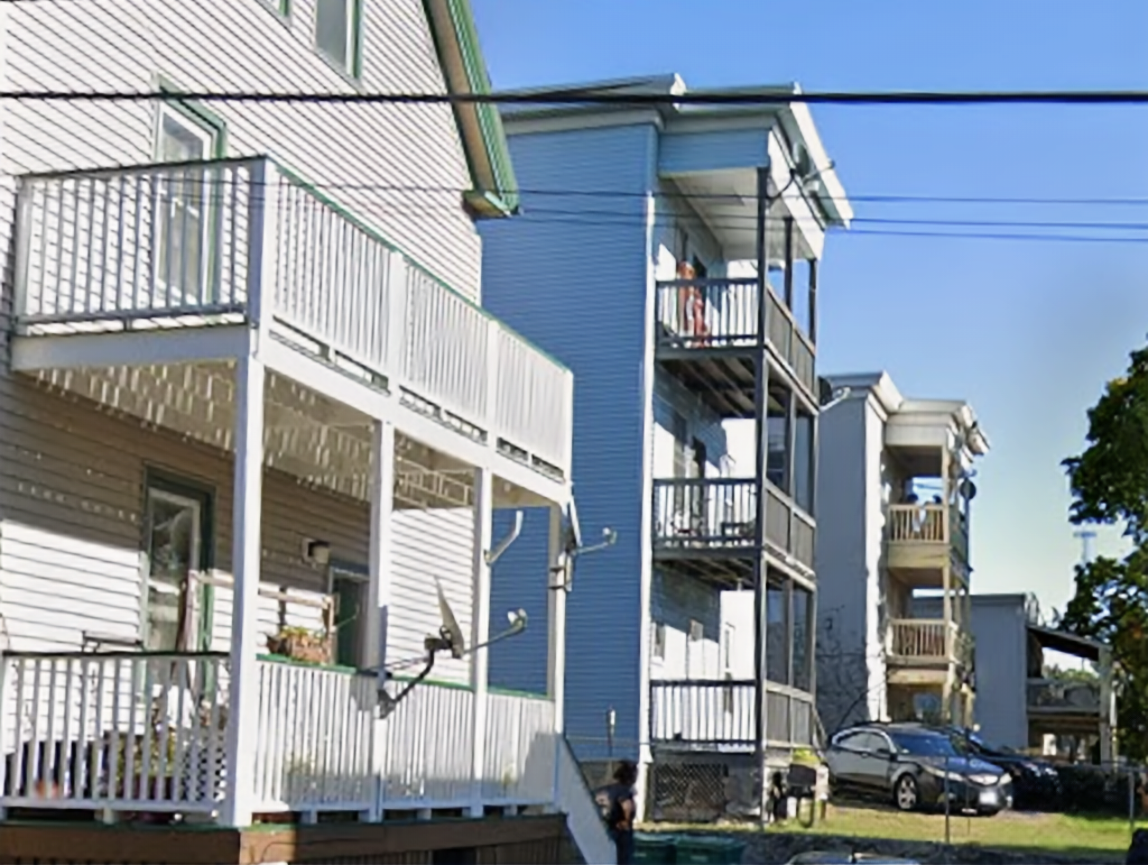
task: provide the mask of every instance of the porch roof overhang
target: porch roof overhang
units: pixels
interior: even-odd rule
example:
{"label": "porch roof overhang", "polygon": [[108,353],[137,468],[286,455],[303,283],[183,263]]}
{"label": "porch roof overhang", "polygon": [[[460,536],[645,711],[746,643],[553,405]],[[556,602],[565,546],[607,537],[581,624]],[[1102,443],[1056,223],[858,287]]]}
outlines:
{"label": "porch roof overhang", "polygon": [[[231,430],[226,423],[211,422],[214,439],[180,421],[172,406],[141,407],[144,403],[128,403],[124,394],[136,389],[114,383],[118,371],[137,369],[151,372],[208,365],[233,366],[240,358],[251,357],[263,363],[269,372],[342,406],[361,418],[391,421],[399,433],[449,458],[452,466],[488,467],[502,483],[502,506],[569,505],[572,490],[568,481],[543,474],[501,451],[494,443],[477,440],[422,412],[398,394],[379,389],[278,339],[241,324],[214,327],[47,336],[16,336],[12,343],[11,365],[14,371],[40,377],[44,383],[92,400],[120,412],[225,449],[232,449]],[[368,479],[364,477],[356,490],[343,489],[339,492],[368,494]],[[332,427],[347,426],[347,419],[329,418]],[[369,430],[360,443],[369,450]],[[517,495],[504,494],[511,486],[519,491]],[[444,475],[458,474],[457,467]]]}
{"label": "porch roof overhang", "polygon": [[1099,663],[1101,654],[1106,648],[1105,644],[1099,641],[1083,637],[1060,630],[1037,625],[1029,624],[1027,628],[1028,632],[1037,642],[1043,648]]}
{"label": "porch roof overhang", "polygon": [[[174,406],[194,399],[176,379],[195,380],[206,392],[230,386],[221,366],[246,356],[259,356],[272,372],[359,412],[354,435],[341,437],[360,464],[367,419],[393,420],[401,433],[466,465],[487,467],[556,505],[568,499],[573,376],[567,368],[428,272],[371,227],[267,157],[255,156],[230,160],[137,166],[22,176],[19,181],[12,366],[101,403],[108,392],[131,403],[127,374],[153,386],[151,403],[135,401],[129,415],[170,417]],[[171,204],[197,184],[214,191],[204,199],[208,220],[197,216],[203,255],[185,258],[170,237],[190,230]],[[209,431],[208,444],[231,433],[223,422]],[[60,226],[92,226],[72,242]],[[202,407],[225,415],[209,400]]]}
{"label": "porch roof overhang", "polygon": [[[622,101],[607,103],[512,103],[501,108],[508,135],[546,130],[565,130],[641,122],[654,123],[662,131],[658,165],[659,175],[674,182],[687,195],[715,235],[730,246],[727,258],[753,258],[758,168],[770,167],[772,194],[785,189],[774,216],[792,215],[798,223],[806,257],[820,257],[827,227],[848,227],[854,215],[850,203],[806,105],[788,100],[802,91],[798,84],[720,90],[721,94],[744,94],[752,103],[715,105],[666,101],[625,103],[624,96],[702,96],[719,91],[688,88],[680,77],[673,74],[554,87],[517,90],[515,94],[534,95],[549,92],[603,94]],[[812,179],[804,183],[790,183],[796,145],[801,144],[809,155]]]}

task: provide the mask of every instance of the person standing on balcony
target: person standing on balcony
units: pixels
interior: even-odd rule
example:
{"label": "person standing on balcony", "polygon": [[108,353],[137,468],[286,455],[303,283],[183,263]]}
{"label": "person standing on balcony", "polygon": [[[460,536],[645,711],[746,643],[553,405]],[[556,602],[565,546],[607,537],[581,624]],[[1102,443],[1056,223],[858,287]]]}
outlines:
{"label": "person standing on balcony", "polygon": [[623,760],[613,775],[616,782],[604,788],[600,794],[600,802],[605,813],[608,831],[616,849],[616,860],[619,865],[629,865],[633,862],[634,848],[634,821],[636,814],[635,794],[634,789],[637,781],[638,773],[636,765],[628,760]]}

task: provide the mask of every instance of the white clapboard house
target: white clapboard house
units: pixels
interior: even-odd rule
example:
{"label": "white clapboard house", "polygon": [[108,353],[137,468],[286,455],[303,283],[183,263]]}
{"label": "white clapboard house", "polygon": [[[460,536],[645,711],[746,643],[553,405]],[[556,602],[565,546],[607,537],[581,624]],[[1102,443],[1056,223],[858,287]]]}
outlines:
{"label": "white clapboard house", "polygon": [[[606,838],[561,736],[564,620],[564,544],[570,540],[572,374],[482,308],[478,219],[509,217],[515,209],[514,180],[497,111],[489,105],[236,101],[208,98],[211,93],[475,93],[489,88],[467,0],[44,0],[0,5],[0,91],[163,93],[162,99],[0,101],[0,813],[13,819],[174,822],[238,829],[273,820],[304,826],[336,818],[374,827],[394,818],[500,817],[498,844],[515,842],[508,815],[562,813],[586,859],[596,862]],[[426,636],[441,635],[444,599],[469,650],[506,628],[508,611],[489,608],[490,560],[504,537],[492,537],[495,511],[550,507],[550,553],[537,561],[537,581],[551,584],[549,618],[526,624],[550,633],[549,688],[535,695],[488,688],[485,649],[441,653],[427,678],[391,705],[422,666]],[[391,837],[388,850],[428,850],[434,844]],[[523,820],[536,844],[541,825]]]}

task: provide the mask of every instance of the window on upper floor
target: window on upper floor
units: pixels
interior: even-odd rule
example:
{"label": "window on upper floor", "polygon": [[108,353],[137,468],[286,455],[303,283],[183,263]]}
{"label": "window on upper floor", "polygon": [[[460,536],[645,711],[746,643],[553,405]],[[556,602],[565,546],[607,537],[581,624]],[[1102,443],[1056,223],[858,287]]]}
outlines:
{"label": "window on upper floor", "polygon": [[292,12],[293,0],[261,0],[262,3],[284,18],[289,18]]}
{"label": "window on upper floor", "polygon": [[656,622],[653,626],[653,644],[652,649],[653,657],[658,660],[664,660],[666,648],[666,629],[664,623]]}
{"label": "window on upper floor", "polygon": [[315,13],[315,45],[319,52],[338,69],[356,79],[361,75],[362,0],[316,0]]}
{"label": "window on upper floor", "polygon": [[807,589],[794,585],[792,603],[793,603],[792,686],[804,691],[809,691],[812,680],[812,658],[809,651],[810,647],[811,631],[814,626],[813,596]]}
{"label": "window on upper floor", "polygon": [[766,678],[772,682],[784,685],[791,685],[790,674],[791,650],[789,597],[785,583],[771,581],[767,587],[766,601],[767,611],[766,648]]}
{"label": "window on upper floor", "polygon": [[808,514],[813,515],[814,497],[814,417],[800,409],[796,414],[796,424],[794,432],[794,488],[791,492],[797,505]]}
{"label": "window on upper floor", "polygon": [[156,253],[154,261],[155,283],[167,303],[193,305],[208,299],[208,266],[211,253],[212,204],[212,170],[204,165],[195,165],[221,155],[222,125],[176,105],[162,104],[159,110],[156,151],[158,160],[165,163],[192,163],[162,173],[157,180],[157,211],[155,215]]}

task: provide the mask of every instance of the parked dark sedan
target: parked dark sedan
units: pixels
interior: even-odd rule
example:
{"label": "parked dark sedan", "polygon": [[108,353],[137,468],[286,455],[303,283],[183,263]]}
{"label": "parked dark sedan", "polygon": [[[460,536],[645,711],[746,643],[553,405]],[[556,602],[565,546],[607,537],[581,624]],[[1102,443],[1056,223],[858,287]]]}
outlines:
{"label": "parked dark sedan", "polygon": [[1007,771],[1013,779],[1015,805],[1019,808],[1055,807],[1059,801],[1061,793],[1060,777],[1055,766],[1044,760],[1027,755],[1002,746],[994,746],[989,744],[973,731],[958,728],[954,731],[967,742],[967,747],[974,755]]}
{"label": "parked dark sedan", "polygon": [[963,740],[944,729],[908,723],[862,725],[841,731],[833,737],[826,758],[834,790],[893,801],[900,810],[909,811],[943,807],[947,797],[951,808],[991,815],[1012,806],[1012,781],[1007,771],[972,754]]}

